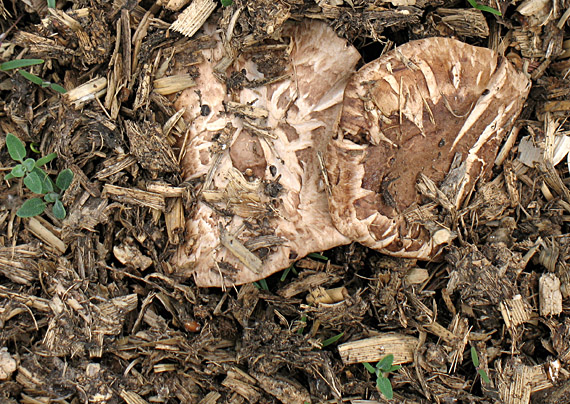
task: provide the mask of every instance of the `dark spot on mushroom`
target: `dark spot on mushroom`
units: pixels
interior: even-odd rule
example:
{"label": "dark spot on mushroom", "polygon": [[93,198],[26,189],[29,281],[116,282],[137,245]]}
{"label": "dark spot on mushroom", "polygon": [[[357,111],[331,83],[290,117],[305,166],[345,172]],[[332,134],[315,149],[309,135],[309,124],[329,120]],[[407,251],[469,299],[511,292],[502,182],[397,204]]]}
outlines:
{"label": "dark spot on mushroom", "polygon": [[364,130],[360,130],[356,135],[349,134],[349,133],[345,134],[345,138],[357,144],[362,145],[369,143],[368,136],[368,132]]}
{"label": "dark spot on mushroom", "polygon": [[209,106],[205,104],[202,104],[200,110],[201,108],[201,112],[200,112],[202,116],[208,116],[211,112],[211,110]]}
{"label": "dark spot on mushroom", "polygon": [[265,193],[273,198],[277,197],[281,191],[282,191],[283,187],[280,183],[276,181],[277,182],[270,182],[265,185]]}
{"label": "dark spot on mushroom", "polygon": [[440,146],[440,148],[444,146],[445,146],[446,142],[444,138],[443,138],[439,141],[438,146],[439,148]]}
{"label": "dark spot on mushroom", "polygon": [[261,247],[263,248],[259,248],[256,252],[259,257],[260,258],[264,258],[268,255],[270,251],[269,248],[265,247]]}
{"label": "dark spot on mushroom", "polygon": [[291,251],[289,254],[289,258],[290,260],[294,260],[297,259],[298,255],[295,251]]}
{"label": "dark spot on mushroom", "polygon": [[277,172],[277,168],[273,165],[272,164],[269,168],[270,172],[273,177],[275,177],[275,176]]}
{"label": "dark spot on mushroom", "polygon": [[490,92],[490,90],[489,89],[485,89],[482,94],[482,96],[485,96],[489,94]]}

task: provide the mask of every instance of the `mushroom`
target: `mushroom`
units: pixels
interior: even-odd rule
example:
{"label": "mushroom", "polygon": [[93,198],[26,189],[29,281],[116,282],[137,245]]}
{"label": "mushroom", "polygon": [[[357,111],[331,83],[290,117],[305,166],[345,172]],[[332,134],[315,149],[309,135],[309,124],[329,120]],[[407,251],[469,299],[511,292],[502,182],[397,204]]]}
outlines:
{"label": "mushroom", "polygon": [[340,129],[328,148],[327,169],[332,190],[330,209],[335,227],[352,240],[390,255],[428,260],[434,257],[448,237],[434,237],[437,227],[427,226],[420,220],[407,220],[407,213],[422,203],[414,185],[420,174],[439,184],[450,171],[441,187],[452,206],[458,208],[478,180],[489,175],[500,143],[520,112],[530,89],[530,83],[523,73],[516,71],[508,61],[491,50],[472,46],[449,38],[428,38],[407,43],[361,68],[346,86]]}
{"label": "mushroom", "polygon": [[[330,218],[320,155],[324,154],[339,118],[345,85],[353,73],[360,57],[358,52],[323,22],[306,22],[286,25],[282,36],[290,37],[288,61],[281,80],[252,88],[244,88],[229,95],[225,84],[217,80],[214,66],[224,57],[220,39],[216,48],[202,51],[204,62],[198,65],[200,75],[196,80],[197,86],[184,91],[176,102],[176,108],[186,108],[185,118],[192,122],[181,165],[185,179],[190,181],[199,179],[202,183],[194,209],[187,221],[185,243],[174,259],[181,275],[193,275],[197,285],[202,287],[241,284],[258,280],[289,266],[293,261],[313,252],[326,250],[351,241],[335,229]],[[238,76],[245,71],[245,79],[250,83],[264,78],[253,61],[242,56],[235,63],[233,70]],[[215,35],[212,28],[206,27],[206,32]]]}
{"label": "mushroom", "polygon": [[431,237],[425,224],[405,220],[405,210],[420,201],[414,187],[419,172],[439,183],[448,171],[455,154],[463,159],[454,172],[460,181],[451,183],[449,196],[457,207],[479,178],[488,174],[502,136],[519,113],[529,89],[528,80],[492,51],[445,38],[431,38],[403,45],[354,73],[359,54],[324,23],[315,21],[285,24],[284,35],[290,38],[288,61],[281,80],[261,84],[265,78],[251,58],[240,56],[230,70],[238,81],[257,84],[234,90],[217,80],[214,66],[223,60],[224,52],[219,38],[212,27],[202,29],[218,41],[217,48],[202,51],[204,61],[198,65],[197,87],[185,90],[176,102],[177,108],[186,108],[185,119],[191,122],[181,164],[185,179],[200,183],[195,203],[186,224],[186,240],[173,260],[179,275],[193,276],[198,286],[230,286],[255,281],[287,267],[295,260],[308,254],[355,241],[394,255],[428,259],[439,253],[439,238]]}

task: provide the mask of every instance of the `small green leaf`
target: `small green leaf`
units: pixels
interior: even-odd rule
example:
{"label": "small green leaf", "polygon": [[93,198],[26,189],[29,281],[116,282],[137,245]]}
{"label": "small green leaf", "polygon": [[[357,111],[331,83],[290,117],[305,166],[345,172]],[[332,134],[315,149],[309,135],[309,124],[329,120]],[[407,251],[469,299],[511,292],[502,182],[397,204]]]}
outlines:
{"label": "small green leaf", "polygon": [[367,362],[362,362],[362,363],[367,370],[371,373],[374,374],[376,373],[376,369],[371,365]]}
{"label": "small green leaf", "polygon": [[42,181],[42,192],[40,193],[46,194],[54,191],[54,186],[53,182],[45,171],[38,167],[33,168],[33,172],[37,173]]}
{"label": "small green leaf", "polygon": [[44,201],[48,203],[54,203],[59,198],[59,194],[54,192],[52,192],[45,195],[44,196]]}
{"label": "small green leaf", "polygon": [[286,279],[289,273],[293,269],[294,265],[295,264],[291,264],[289,267],[284,270],[280,279],[280,282],[284,282]]}
{"label": "small green leaf", "polygon": [[386,355],[380,362],[379,361],[376,367],[383,372],[389,372],[392,365],[394,359],[394,355],[392,354],[388,354],[390,355]]}
{"label": "small green leaf", "polygon": [[[56,179],[56,185],[59,189],[63,191],[67,189],[69,187],[73,180],[74,176],[73,172],[69,169],[64,169],[64,170],[60,172]],[[265,281],[265,287],[267,287],[267,283]],[[267,290],[269,289],[264,289]]]}
{"label": "small green leaf", "polygon": [[32,158],[27,158],[22,164],[25,169],[27,172],[31,172],[34,168],[35,164],[35,160]]}
{"label": "small green leaf", "polygon": [[392,365],[388,371],[390,373],[398,370],[403,366],[399,365]]}
{"label": "small green leaf", "polygon": [[38,148],[39,144],[35,142],[31,142],[29,146],[32,151],[32,152],[36,153],[40,153],[39,149]]}
{"label": "small green leaf", "polygon": [[17,216],[25,218],[26,217],[31,217],[36,216],[44,212],[46,205],[40,198],[33,198],[24,202],[16,213]]}
{"label": "small green leaf", "polygon": [[479,369],[478,372],[482,379],[486,384],[490,384],[490,380],[487,374],[484,369]]}
{"label": "small green leaf", "polygon": [[35,166],[37,167],[41,167],[55,159],[57,157],[57,153],[51,153],[46,156],[42,157],[36,161]]}
{"label": "small green leaf", "polygon": [[13,178],[15,178],[15,176],[11,173],[9,173],[5,175],[4,179],[5,181],[9,180]]}
{"label": "small green leaf", "polygon": [[[299,321],[304,324],[306,325],[307,323],[307,316],[302,316]],[[297,334],[299,334],[299,335],[303,334],[305,326],[301,327],[297,330]]]}
{"label": "small green leaf", "polygon": [[328,261],[328,258],[320,254],[316,253],[310,253],[306,256],[310,258],[318,259],[326,261]]}
{"label": "small green leaf", "polygon": [[48,8],[52,8],[55,9],[56,7],[56,0],[47,0],[47,4]]}
{"label": "small green leaf", "polygon": [[[269,289],[267,284],[266,279],[261,279],[260,281],[259,279],[259,284],[262,290],[268,291]],[[71,178],[72,180],[73,176],[73,173],[70,174],[72,174]],[[68,170],[71,172],[71,170],[67,169]],[[70,181],[69,183],[71,183],[71,179]],[[66,185],[69,186],[69,185],[70,184]],[[62,187],[61,189],[63,189]],[[58,178],[59,180],[59,177]]]}
{"label": "small green leaf", "polygon": [[43,189],[42,184],[43,186],[42,180],[39,175],[35,172],[32,172],[27,175],[26,176],[23,181],[25,186],[32,192],[38,194],[42,194]]}
{"label": "small green leaf", "polygon": [[471,356],[472,362],[475,367],[478,367],[480,363],[479,360],[477,352],[475,348],[475,347],[472,346],[470,352],[471,350]]}
{"label": "small green leaf", "polygon": [[14,69],[21,68],[44,63],[44,60],[40,59],[19,59],[17,60],[13,60],[0,64],[0,70],[2,71],[6,71]]}
{"label": "small green leaf", "polygon": [[501,12],[491,7],[484,5],[479,4],[474,0],[468,0],[469,4],[474,8],[478,10],[488,12],[499,16],[503,16]]}
{"label": "small green leaf", "polygon": [[233,0],[221,0],[221,3],[223,7],[227,7],[232,5],[233,4]]}
{"label": "small green leaf", "polygon": [[63,87],[59,85],[54,83],[50,83],[49,87],[53,90],[61,94],[66,94],[67,92],[67,90]]}
{"label": "small green leaf", "polygon": [[61,220],[65,219],[66,213],[66,212],[62,202],[58,199],[59,200],[56,200],[53,206],[52,211],[55,217]]}
{"label": "small green leaf", "polygon": [[385,398],[389,400],[393,398],[393,391],[391,383],[389,379],[385,377],[379,377],[377,380],[377,385],[380,391],[384,396]]}
{"label": "small green leaf", "polygon": [[344,332],[341,332],[341,333],[327,339],[322,342],[322,347],[325,347],[332,344],[336,342],[342,338],[344,334]]}
{"label": "small green leaf", "polygon": [[26,173],[26,171],[23,165],[21,164],[19,164],[12,168],[12,169],[10,174],[14,177],[20,178],[24,176]]}
{"label": "small green leaf", "polygon": [[13,134],[7,134],[6,139],[6,145],[11,158],[16,161],[23,162],[23,160],[26,155],[25,144]]}
{"label": "small green leaf", "polygon": [[39,77],[24,70],[19,70],[18,72],[25,78],[37,85],[43,86],[44,82],[44,80]]}

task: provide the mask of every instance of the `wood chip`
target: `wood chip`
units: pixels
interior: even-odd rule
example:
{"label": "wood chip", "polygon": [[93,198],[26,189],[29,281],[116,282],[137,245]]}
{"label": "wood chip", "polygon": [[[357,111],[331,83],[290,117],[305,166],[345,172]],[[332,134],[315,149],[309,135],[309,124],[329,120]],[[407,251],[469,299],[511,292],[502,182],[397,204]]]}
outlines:
{"label": "wood chip", "polygon": [[64,94],[63,99],[73,106],[75,109],[79,109],[90,101],[103,96],[107,90],[107,78],[103,77],[97,77],[71,90]]}
{"label": "wood chip", "polygon": [[38,218],[30,218],[28,222],[28,228],[32,234],[33,234],[45,243],[50,248],[61,254],[65,252],[67,248],[66,244],[57,236],[46,227],[42,224]]}
{"label": "wood chip", "polygon": [[131,188],[126,188],[108,184],[106,184],[103,190],[102,197],[110,197],[118,201],[143,206],[162,211],[164,211],[166,204],[163,196],[158,194]]}
{"label": "wood chip", "polygon": [[343,362],[348,365],[349,364],[367,362],[377,362],[387,355],[392,353],[394,357],[393,365],[408,363],[414,361],[414,352],[418,343],[418,339],[414,337],[402,334],[392,333],[385,333],[381,335],[365,339],[349,342],[339,345],[338,349]]}
{"label": "wood chip", "polygon": [[180,33],[188,37],[192,37],[202,26],[215,9],[217,5],[213,0],[193,0],[192,4],[182,12],[175,22],[171,25],[171,29]]}
{"label": "wood chip", "polygon": [[562,312],[562,294],[560,290],[560,281],[558,277],[551,273],[546,273],[541,275],[539,282],[539,300],[540,316],[546,316],[557,315]]}

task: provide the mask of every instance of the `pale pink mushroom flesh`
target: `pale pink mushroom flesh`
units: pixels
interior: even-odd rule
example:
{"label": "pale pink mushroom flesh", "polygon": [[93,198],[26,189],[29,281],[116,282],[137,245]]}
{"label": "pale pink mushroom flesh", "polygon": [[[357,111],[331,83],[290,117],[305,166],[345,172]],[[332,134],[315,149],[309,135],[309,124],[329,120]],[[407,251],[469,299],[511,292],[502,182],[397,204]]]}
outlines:
{"label": "pale pink mushroom flesh", "polygon": [[[351,242],[332,225],[328,207],[325,185],[317,152],[324,153],[332,135],[339,116],[345,86],[359,58],[358,52],[335,34],[333,30],[322,22],[306,21],[287,25],[284,34],[290,37],[290,57],[284,73],[290,77],[271,84],[249,89],[243,88],[233,100],[228,96],[226,86],[215,78],[213,68],[224,54],[221,43],[217,48],[203,51],[204,61],[198,67],[200,75],[196,80],[197,86],[184,91],[176,102],[177,108],[186,107],[185,119],[192,123],[182,164],[183,172],[186,180],[204,179],[218,160],[210,184],[206,184],[198,195],[196,208],[187,219],[186,238],[174,261],[180,275],[193,276],[198,286],[227,286],[255,281],[287,267],[295,260],[315,251],[320,251]],[[267,132],[267,137],[246,126],[243,117],[226,113],[223,102],[234,101],[267,110],[268,118],[255,120],[255,126]],[[251,250],[261,262],[260,267],[243,262],[221,242],[221,230]],[[245,69],[248,80],[264,78],[251,60],[240,56],[233,67],[234,71]],[[272,245],[255,251],[250,245],[262,236],[277,236]],[[210,112],[206,117],[201,115],[200,104],[209,106]]]}
{"label": "pale pink mushroom flesh", "polygon": [[[460,153],[464,165],[455,190],[448,195],[458,207],[479,178],[488,175],[501,140],[519,113],[529,90],[529,80],[491,50],[471,46],[451,39],[433,38],[407,43],[364,67],[353,75],[359,56],[356,50],[341,39],[324,23],[312,21],[286,25],[285,34],[291,41],[289,62],[285,69],[286,79],[254,88],[244,88],[230,98],[227,87],[216,78],[213,68],[224,57],[221,42],[210,26],[203,30],[218,39],[217,48],[202,51],[204,61],[198,65],[197,86],[183,92],[176,103],[178,108],[186,107],[185,119],[191,124],[182,164],[185,179],[203,183],[194,208],[187,219],[186,240],[173,261],[181,276],[194,276],[197,286],[230,286],[259,280],[287,267],[295,260],[307,254],[355,241],[389,254],[428,260],[441,251],[441,241],[431,235],[423,222],[410,222],[403,217],[405,210],[421,202],[415,188],[417,176],[421,172],[438,184],[448,172],[454,155]],[[265,110],[268,117],[253,120],[225,111],[228,100]],[[253,61],[241,56],[229,70],[244,71],[250,81],[264,78]],[[331,192],[327,202],[327,187],[318,153],[325,153],[326,170]],[[273,240],[259,251],[253,245],[263,237]],[[244,250],[254,259],[253,263],[239,257]],[[201,105],[208,105],[209,113],[204,116]]]}
{"label": "pale pink mushroom flesh", "polygon": [[448,173],[455,155],[459,152],[463,165],[455,173],[454,189],[447,193],[450,201],[457,209],[477,181],[490,173],[499,145],[521,110],[530,89],[530,83],[523,73],[517,72],[509,62],[489,49],[476,47],[449,38],[428,38],[403,45],[361,68],[346,86],[340,129],[328,148],[327,169],[332,190],[330,208],[335,226],[352,240],[391,255],[421,259],[432,259],[441,249],[440,240],[432,235],[420,221],[410,222],[403,217],[407,209],[420,205],[422,201],[415,186],[419,173],[424,174],[438,185]]}

